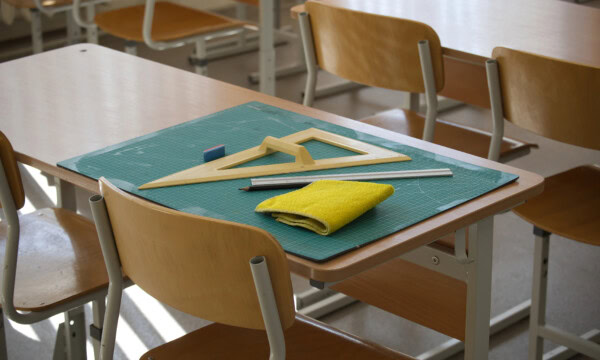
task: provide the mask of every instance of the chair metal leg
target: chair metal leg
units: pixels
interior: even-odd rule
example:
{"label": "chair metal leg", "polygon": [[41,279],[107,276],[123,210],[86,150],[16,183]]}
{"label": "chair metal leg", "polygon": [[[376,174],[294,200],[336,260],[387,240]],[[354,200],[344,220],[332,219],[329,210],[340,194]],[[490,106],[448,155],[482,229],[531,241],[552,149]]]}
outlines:
{"label": "chair metal leg", "polygon": [[43,50],[42,26],[41,23],[41,12],[36,9],[31,9],[31,27],[32,45],[32,49],[34,54],[41,53]]}
{"label": "chair metal leg", "polygon": [[529,341],[529,360],[541,360],[543,356],[543,339],[539,334],[539,328],[545,325],[545,315],[547,287],[548,262],[549,250],[549,241],[550,233],[538,228],[534,228],[535,239],[534,258],[532,297],[531,296],[532,304],[530,314]]}

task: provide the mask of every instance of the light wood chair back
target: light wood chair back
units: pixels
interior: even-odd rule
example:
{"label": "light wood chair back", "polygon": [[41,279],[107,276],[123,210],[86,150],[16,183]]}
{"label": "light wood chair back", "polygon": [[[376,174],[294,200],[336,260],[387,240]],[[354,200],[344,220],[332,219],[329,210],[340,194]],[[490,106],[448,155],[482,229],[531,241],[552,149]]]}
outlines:
{"label": "light wood chair back", "polygon": [[[10,142],[3,132],[0,131],[0,157],[12,195],[16,209],[17,210],[21,209],[24,205],[25,200],[25,196],[20,173],[15,157],[13,148]],[[1,203],[0,207],[2,207]]]}
{"label": "light wood chair back", "polygon": [[425,92],[418,46],[419,41],[428,39],[434,71],[436,90],[440,91],[444,85],[444,76],[442,50],[439,38],[433,29],[425,24],[409,20],[372,14],[340,8],[315,1],[308,1],[305,6],[310,18],[317,61],[320,68],[343,78],[366,85],[390,89],[419,93]]}
{"label": "light wood chair back", "polygon": [[105,201],[123,271],[140,287],[158,300],[179,310],[204,319],[229,325],[255,329],[265,329],[249,262],[255,256],[265,256],[283,329],[288,328],[293,323],[295,314],[292,289],[286,257],[279,243],[266,231],[250,226],[174,211],[124,193],[102,178],[100,184]]}
{"label": "light wood chair back", "polygon": [[574,145],[600,150],[600,69],[501,47],[493,49],[493,58],[497,61],[502,99],[502,106],[505,118],[519,126],[548,138]]}

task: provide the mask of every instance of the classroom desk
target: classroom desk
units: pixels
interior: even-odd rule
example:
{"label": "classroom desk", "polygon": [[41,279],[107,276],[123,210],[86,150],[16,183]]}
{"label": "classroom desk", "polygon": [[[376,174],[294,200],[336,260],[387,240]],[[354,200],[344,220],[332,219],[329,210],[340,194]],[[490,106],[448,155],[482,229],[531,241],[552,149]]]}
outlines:
{"label": "classroom desk", "polygon": [[[319,0],[326,3],[354,10],[423,22],[433,28],[439,36],[444,54],[445,78],[445,88],[439,94],[471,104],[490,108],[485,69],[485,62],[491,55],[494,47],[502,46],[597,67],[600,67],[600,10],[568,2],[555,0],[507,0],[501,1],[485,0]],[[293,18],[304,9],[302,4],[291,9]],[[394,37],[388,37],[390,41],[394,41]]]}
{"label": "classroom desk", "polygon": [[518,180],[478,198],[328,262],[319,264],[288,254],[291,271],[304,277],[322,283],[338,282],[428,244],[445,235],[474,224],[481,227],[470,239],[469,258],[465,263],[470,274],[468,278],[466,330],[465,339],[467,359],[487,359],[489,336],[493,215],[511,208],[540,193],[543,188],[543,177],[529,172],[460,152],[304,106],[95,45],[80,44],[0,64],[0,106],[3,110],[1,129],[11,140],[18,160],[60,178],[63,183],[70,183],[93,192],[99,191],[95,181],[56,166],[56,162],[251,101],[258,101],[384,138],[479,165],[519,175]]}

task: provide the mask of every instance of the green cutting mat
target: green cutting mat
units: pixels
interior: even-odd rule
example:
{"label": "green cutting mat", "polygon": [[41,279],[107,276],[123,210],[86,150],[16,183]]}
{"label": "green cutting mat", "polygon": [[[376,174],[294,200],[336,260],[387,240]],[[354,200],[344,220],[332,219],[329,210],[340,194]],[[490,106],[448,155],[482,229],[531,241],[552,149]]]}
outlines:
{"label": "green cutting mat", "polygon": [[[473,165],[380,138],[257,102],[251,102],[61,162],[57,165],[96,179],[103,176],[122,189],[174,209],[195,214],[257,226],[273,234],[287,252],[318,262],[322,262],[400,230],[481,195],[517,179],[515,175]],[[318,128],[396,151],[411,156],[411,161],[309,172],[311,175],[337,173],[389,171],[419,169],[450,168],[454,173],[453,177],[386,180],[378,182],[394,185],[395,191],[393,196],[330,236],[321,236],[307,230],[278,223],[270,216],[253,212],[254,208],[263,200],[290,191],[284,190],[244,192],[237,189],[250,185],[249,179],[242,179],[145,190],[136,189],[142,184],[203,163],[203,150],[224,143],[228,155],[259,145],[267,134],[278,138],[312,127]],[[315,159],[353,155],[353,152],[315,141],[304,143]],[[248,166],[293,161],[291,155],[276,153],[243,165]]]}

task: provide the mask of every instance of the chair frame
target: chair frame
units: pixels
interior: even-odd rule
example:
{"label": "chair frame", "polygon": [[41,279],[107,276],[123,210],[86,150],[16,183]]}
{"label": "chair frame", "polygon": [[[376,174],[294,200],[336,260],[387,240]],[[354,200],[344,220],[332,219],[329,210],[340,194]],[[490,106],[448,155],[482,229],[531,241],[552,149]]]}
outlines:
{"label": "chair frame", "polygon": [[[547,288],[550,232],[534,226],[533,232],[535,236],[533,279],[530,314],[529,339],[529,360],[565,358],[565,353],[575,355],[571,349],[591,357],[600,359],[600,344],[593,343],[591,339],[598,337],[599,331],[594,329],[580,337],[546,324],[545,318],[546,306]],[[486,61],[486,69],[491,102],[491,106],[493,122],[493,132],[492,143],[490,147],[490,156],[498,155],[504,127],[504,114],[502,106],[502,100],[500,80],[497,60],[491,59]],[[562,345],[567,348],[554,350],[544,356],[543,349],[543,342],[545,338],[555,343]]]}
{"label": "chair frame", "polygon": [[[92,327],[101,331],[104,314],[104,300],[106,293],[105,289],[98,290],[82,296],[70,301],[59,304],[47,310],[24,313],[17,311],[14,305],[14,294],[20,230],[19,216],[5,172],[3,163],[0,158],[0,199],[7,224],[8,232],[6,242],[6,247],[2,277],[2,287],[1,292],[2,312],[6,314],[10,320],[23,324],[32,324],[49,318],[60,313],[65,313],[65,322],[59,326],[54,354],[54,359],[69,359],[76,354],[83,359],[86,355],[85,326],[83,310],[82,306],[91,301],[93,305],[94,321]],[[95,337],[93,342],[95,354],[97,358],[100,350],[99,337]],[[59,347],[66,343],[67,353],[62,353]],[[63,330],[64,339],[59,335]],[[0,351],[6,353],[6,347]]]}
{"label": "chair frame", "polygon": [[[121,268],[121,264],[104,198],[100,195],[94,195],[89,200],[99,237],[109,276],[109,283],[106,315],[104,321],[104,331],[101,342],[101,360],[112,360],[116,337],[116,331],[120,307],[123,284]],[[285,360],[285,340],[273,289],[265,257],[261,256],[254,256],[249,262],[264,322],[270,348],[270,360]]]}

